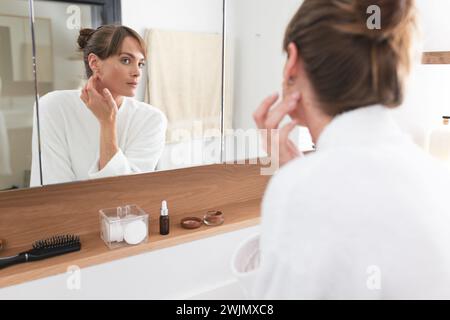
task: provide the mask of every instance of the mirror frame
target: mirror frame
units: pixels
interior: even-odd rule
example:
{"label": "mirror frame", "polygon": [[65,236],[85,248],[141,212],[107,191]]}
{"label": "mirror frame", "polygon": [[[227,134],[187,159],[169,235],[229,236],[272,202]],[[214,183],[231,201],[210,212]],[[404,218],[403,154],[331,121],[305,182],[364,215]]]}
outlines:
{"label": "mirror frame", "polygon": [[107,24],[117,23],[121,23],[121,0],[71,0],[73,1],[67,0],[45,0],[52,2],[61,2],[66,3],[79,4],[98,5],[103,6],[102,18],[104,23]]}

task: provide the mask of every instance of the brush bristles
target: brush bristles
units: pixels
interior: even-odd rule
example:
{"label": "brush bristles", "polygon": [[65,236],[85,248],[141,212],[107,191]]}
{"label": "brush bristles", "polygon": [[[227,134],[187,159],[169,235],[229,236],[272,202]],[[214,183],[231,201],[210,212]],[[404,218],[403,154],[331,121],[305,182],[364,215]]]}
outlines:
{"label": "brush bristles", "polygon": [[71,235],[58,235],[60,236],[56,236],[49,238],[37,241],[33,244],[33,249],[47,249],[65,246],[76,245],[80,243],[80,238],[79,236]]}

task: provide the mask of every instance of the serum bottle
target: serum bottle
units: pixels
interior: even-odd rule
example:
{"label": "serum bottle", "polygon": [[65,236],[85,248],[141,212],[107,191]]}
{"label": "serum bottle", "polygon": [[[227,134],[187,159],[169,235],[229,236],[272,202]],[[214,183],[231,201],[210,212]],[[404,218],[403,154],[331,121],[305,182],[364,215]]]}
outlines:
{"label": "serum bottle", "polygon": [[162,202],[160,216],[160,233],[161,235],[165,235],[169,234],[169,219],[168,212],[167,203],[164,199]]}

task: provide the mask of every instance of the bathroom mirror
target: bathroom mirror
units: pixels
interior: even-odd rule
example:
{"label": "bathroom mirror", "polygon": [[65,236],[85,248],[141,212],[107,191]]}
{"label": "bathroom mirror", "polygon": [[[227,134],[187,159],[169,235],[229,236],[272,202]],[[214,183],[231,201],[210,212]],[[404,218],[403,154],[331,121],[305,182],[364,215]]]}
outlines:
{"label": "bathroom mirror", "polygon": [[[0,5],[0,191],[27,188],[30,182],[30,175],[32,156],[32,140],[33,108],[35,96],[32,62],[32,52],[31,48],[32,42],[28,0],[1,0]],[[36,23],[37,30],[44,39],[48,26],[48,21],[40,18]],[[47,60],[43,58],[43,67]]]}
{"label": "bathroom mirror", "polygon": [[[245,161],[250,158],[253,162],[256,158],[265,156],[252,114],[264,98],[276,91],[281,92],[282,73],[285,60],[285,56],[282,50],[282,42],[285,28],[302,1],[294,0],[284,0],[282,6],[278,0],[226,0],[226,36],[225,69],[225,92],[233,93],[225,97],[225,104],[233,106],[233,112],[224,111],[224,119],[231,118],[233,130],[225,130],[224,146],[225,144],[224,160],[229,163]],[[311,150],[312,145],[307,129],[297,128],[292,133],[292,137],[299,142],[303,150]]]}
{"label": "bathroom mirror", "polygon": [[[216,163],[220,163],[222,148],[222,132],[229,123],[222,120],[223,62],[223,0],[197,0],[73,1],[33,0],[35,18],[49,20],[50,31],[45,37],[36,35],[36,50],[49,52],[50,61],[37,60],[37,70],[39,106],[40,145],[34,144],[33,161],[37,168],[40,147],[43,173],[41,182],[36,170],[32,170],[31,186],[87,180],[98,177],[149,172]],[[153,116],[131,116],[128,124],[125,115],[132,109],[119,107],[116,130],[118,151],[110,152],[105,163],[101,164],[102,158],[100,122],[79,98],[87,79],[82,55],[77,49],[77,40],[80,28],[97,28],[103,24],[120,24],[130,27],[143,38],[148,55],[133,97],[125,97],[123,105],[128,107],[131,101],[152,105]],[[63,91],[70,96],[70,102],[56,102],[50,97],[58,95]],[[164,114],[167,121],[167,128],[163,137],[158,126],[165,121],[159,114]],[[70,104],[79,112],[62,110]],[[51,82],[52,86],[42,86],[42,82]],[[97,175],[103,168],[107,175]],[[146,157],[140,159],[142,151]]]}
{"label": "bathroom mirror", "polygon": [[[227,92],[232,92],[233,96],[224,98],[232,100],[233,110],[232,115],[225,113],[224,118],[231,115],[233,131],[225,132],[225,158],[227,162],[240,161],[244,159],[252,159],[265,154],[258,145],[250,143],[257,136],[256,127],[252,115],[263,99],[275,92],[281,93],[282,74],[287,55],[281,50],[286,26],[303,2],[298,0],[285,0],[281,6],[277,0],[226,0],[226,22],[225,87]],[[450,2],[446,0],[429,1],[425,0],[415,0],[420,17],[419,23],[422,33],[423,61],[423,65],[418,65],[413,75],[409,91],[403,107],[395,111],[395,116],[399,123],[413,138],[419,145],[424,146],[427,131],[433,124],[441,121],[441,116],[450,114],[450,94],[448,88],[450,81],[450,40],[448,36],[450,29],[450,21],[447,16],[450,11]],[[302,151],[313,150],[311,137],[307,128],[297,127],[289,136]],[[287,124],[291,120],[286,117],[281,126]]]}

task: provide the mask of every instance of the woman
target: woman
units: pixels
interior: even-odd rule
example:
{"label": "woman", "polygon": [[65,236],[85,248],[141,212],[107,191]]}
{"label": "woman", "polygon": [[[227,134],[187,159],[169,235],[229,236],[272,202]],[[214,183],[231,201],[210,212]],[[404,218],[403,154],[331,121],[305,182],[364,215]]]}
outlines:
{"label": "woman", "polygon": [[[271,180],[265,193],[262,205],[261,238],[254,237],[240,247],[233,259],[234,269],[250,297],[278,299],[355,299],[450,298],[450,212],[447,201],[450,184],[450,172],[423,152],[399,129],[391,118],[389,109],[398,107],[403,103],[405,81],[412,62],[411,51],[415,26],[414,0],[305,0],[285,31],[284,48],[288,55],[284,70],[283,101],[272,108],[277,99],[276,95],[269,97],[253,115],[260,129],[275,129],[287,114],[294,120],[279,131],[279,140],[267,143],[279,143],[280,163],[286,163]],[[307,126],[316,145],[316,152],[300,157],[293,143],[288,140],[288,133],[298,124]],[[381,13],[381,29],[369,29],[366,23],[370,16],[367,8],[377,4]]]}
{"label": "woman", "polygon": [[[49,184],[143,172],[153,171],[164,148],[167,119],[161,111],[147,104],[133,99],[145,63],[146,53],[144,41],[135,31],[125,26],[115,25],[106,25],[96,29],[81,29],[77,43],[83,53],[86,72],[88,80],[83,90],[66,90],[52,92],[41,98],[39,106],[43,183]],[[37,148],[34,147],[31,186],[40,185],[38,154]]]}

